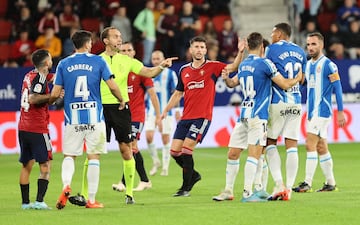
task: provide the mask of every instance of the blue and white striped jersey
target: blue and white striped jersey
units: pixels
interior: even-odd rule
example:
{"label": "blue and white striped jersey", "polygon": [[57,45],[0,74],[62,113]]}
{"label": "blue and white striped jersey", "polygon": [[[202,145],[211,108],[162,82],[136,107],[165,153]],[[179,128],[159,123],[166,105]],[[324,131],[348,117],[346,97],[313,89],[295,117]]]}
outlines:
{"label": "blue and white striped jersey", "polygon": [[261,119],[268,120],[268,111],[271,100],[272,87],[271,83],[272,83],[271,79],[279,74],[274,64],[270,60],[253,55],[249,55],[239,66],[237,74],[241,90],[240,94],[243,99],[241,105],[241,111],[240,116],[238,121],[245,118],[253,118],[257,116]]}
{"label": "blue and white striped jersey", "polygon": [[56,70],[56,76],[54,84],[62,86],[65,91],[64,102],[65,120],[65,124],[93,124],[104,120],[103,115],[103,111],[100,92],[100,82],[102,79],[106,81],[110,78],[112,74],[109,68],[103,58],[99,56],[87,53],[76,53],[60,61]]}
{"label": "blue and white striped jersey", "polygon": [[323,55],[317,61],[309,60],[306,67],[305,73],[307,84],[307,117],[309,121],[313,116],[329,118],[332,114],[332,103],[331,98],[335,85],[340,85],[335,82],[340,82],[340,78],[336,64],[331,61],[330,59]]}
{"label": "blue and white striped jersey", "polygon": [[[304,73],[306,65],[307,60],[306,55],[303,49],[297,45],[293,43],[282,40],[273,44],[272,44],[267,47],[265,53],[265,57],[271,60],[275,65],[278,71],[286,78],[294,78],[301,68]],[[287,103],[301,104],[301,94],[300,89],[298,84],[287,90],[283,90],[277,85],[273,83],[273,92],[272,103],[277,103],[280,101]]]}
{"label": "blue and white striped jersey", "polygon": [[[159,75],[154,78],[153,79],[154,85],[158,99],[159,99],[160,107],[160,111],[162,112],[166,106],[177,84],[178,80],[176,73],[172,70],[168,68],[165,68]],[[151,104],[149,96],[147,94],[146,106],[147,104],[147,114],[150,115],[155,115],[155,111],[153,105]],[[168,115],[172,115],[171,109],[168,113]]]}

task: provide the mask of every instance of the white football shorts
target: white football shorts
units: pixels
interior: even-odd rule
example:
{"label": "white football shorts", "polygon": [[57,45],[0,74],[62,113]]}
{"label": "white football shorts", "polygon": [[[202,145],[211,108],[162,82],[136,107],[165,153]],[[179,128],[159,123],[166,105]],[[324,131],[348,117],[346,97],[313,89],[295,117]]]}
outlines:
{"label": "white football shorts", "polygon": [[84,148],[84,142],[86,146],[86,150],[87,154],[107,154],[106,137],[106,133],[105,122],[93,124],[83,124],[73,125],[69,124],[65,126],[64,134],[63,147],[63,154],[73,156],[79,156],[83,154]]}
{"label": "white football shorts", "polygon": [[279,136],[284,136],[282,137],[295,140],[299,140],[300,134],[301,120],[301,116],[302,108],[301,104],[292,104],[280,102],[276,104],[270,104],[269,112],[268,127],[268,138],[277,140]]}
{"label": "white football shorts", "polygon": [[[169,116],[170,115],[166,116],[162,121],[162,134],[171,134],[173,126],[174,118],[174,116]],[[145,131],[155,131],[155,115],[148,115],[146,116],[145,125]]]}
{"label": "white football shorts", "polygon": [[307,133],[311,133],[319,136],[324,139],[327,139],[328,127],[331,121],[331,118],[317,117],[318,116],[314,117],[309,121],[307,121]]}
{"label": "white football shorts", "polygon": [[265,120],[260,119],[258,117],[254,118],[246,119],[240,122],[237,122],[231,134],[229,142],[228,147],[236,148],[247,149],[249,144],[253,145],[257,145],[266,146],[267,132],[267,121]]}

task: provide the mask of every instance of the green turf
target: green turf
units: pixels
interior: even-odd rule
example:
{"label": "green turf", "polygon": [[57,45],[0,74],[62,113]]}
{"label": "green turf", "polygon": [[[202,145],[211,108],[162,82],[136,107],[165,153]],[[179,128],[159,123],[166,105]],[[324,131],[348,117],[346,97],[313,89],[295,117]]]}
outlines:
{"label": "green turf", "polygon": [[[20,209],[21,200],[18,179],[20,165],[17,161],[17,155],[0,155],[1,182],[0,187],[0,224],[6,225],[19,224],[29,225],[56,224],[62,225],[73,224],[87,225],[98,224],[106,225],[113,224],[181,225],[216,225],[250,225],[254,224],[279,225],[307,225],[360,224],[360,213],[359,151],[360,143],[329,145],[334,159],[335,175],[340,191],[332,193],[293,193],[292,200],[287,202],[245,203],[239,202],[243,183],[243,169],[246,152],[241,156],[241,164],[235,190],[235,200],[227,202],[212,202],[211,197],[218,194],[224,186],[225,178],[224,174],[226,162],[227,148],[205,149],[196,149],[194,155],[197,170],[202,174],[202,180],[196,185],[188,198],[175,198],[171,196],[181,184],[181,171],[172,159],[171,163],[170,172],[168,177],[155,176],[151,178],[153,185],[153,189],[135,193],[136,205],[124,205],[124,193],[112,191],[111,184],[116,182],[120,179],[122,168],[121,158],[119,152],[113,152],[102,157],[101,164],[101,178],[97,199],[105,205],[105,209],[87,209],[74,206],[69,203],[62,211],[55,209],[55,203],[61,190],[61,178],[60,171],[62,159],[62,154],[55,154],[49,187],[45,200],[53,209],[48,211],[24,210]],[[73,193],[80,192],[83,157],[77,160],[76,170],[72,185]],[[297,182],[302,181],[304,177],[305,155],[304,146],[300,146],[300,167]],[[31,201],[34,201],[36,193],[36,182],[39,167],[35,166],[31,179]],[[313,189],[321,188],[324,179],[319,166],[314,179]],[[148,169],[152,166],[148,152],[142,152]],[[281,153],[284,157],[284,148],[280,147]],[[269,180],[269,192],[273,181]],[[136,178],[135,186],[139,179]]]}

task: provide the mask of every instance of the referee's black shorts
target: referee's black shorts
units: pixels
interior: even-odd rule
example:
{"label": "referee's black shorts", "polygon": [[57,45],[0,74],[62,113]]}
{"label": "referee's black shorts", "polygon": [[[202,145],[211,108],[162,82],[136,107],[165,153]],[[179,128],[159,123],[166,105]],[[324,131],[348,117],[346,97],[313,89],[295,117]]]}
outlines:
{"label": "referee's black shorts", "polygon": [[104,116],[105,117],[107,142],[110,142],[111,130],[112,128],[114,131],[116,140],[120,143],[122,142],[127,143],[128,143],[132,142],[131,127],[131,114],[130,109],[128,104],[126,103],[125,107],[123,110],[119,110],[119,104],[103,104]]}

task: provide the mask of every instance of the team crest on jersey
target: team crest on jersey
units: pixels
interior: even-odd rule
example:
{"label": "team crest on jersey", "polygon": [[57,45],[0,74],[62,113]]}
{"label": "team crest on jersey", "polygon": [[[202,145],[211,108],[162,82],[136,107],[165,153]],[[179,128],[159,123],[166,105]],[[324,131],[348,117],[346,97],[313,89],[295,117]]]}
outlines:
{"label": "team crest on jersey", "polygon": [[36,93],[41,93],[42,87],[42,85],[40,84],[36,84],[33,91]]}
{"label": "team crest on jersey", "polygon": [[187,72],[184,77],[186,78],[190,77],[190,76]]}
{"label": "team crest on jersey", "polygon": [[203,76],[205,72],[204,70],[200,70],[200,75]]}
{"label": "team crest on jersey", "polygon": [[316,70],[316,73],[320,73],[321,71],[321,66],[318,66]]}
{"label": "team crest on jersey", "polygon": [[134,75],[131,76],[132,81],[134,81],[136,78],[136,76]]}

